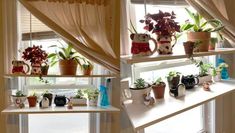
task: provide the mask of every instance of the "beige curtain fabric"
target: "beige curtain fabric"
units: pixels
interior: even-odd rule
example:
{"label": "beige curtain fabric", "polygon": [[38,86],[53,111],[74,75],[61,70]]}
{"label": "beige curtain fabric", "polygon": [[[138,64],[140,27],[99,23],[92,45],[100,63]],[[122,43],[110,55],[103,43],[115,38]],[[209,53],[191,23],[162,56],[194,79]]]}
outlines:
{"label": "beige curtain fabric", "polygon": [[[63,0],[47,0],[49,1],[41,0],[20,0],[21,3],[36,17],[64,38],[73,43],[74,47],[79,53],[83,55],[87,58],[107,68],[115,73],[119,73],[119,53],[116,52],[118,47],[114,45],[114,37],[112,33],[113,27],[112,14],[112,9],[115,5],[110,2],[105,4],[100,5],[95,3],[91,4],[85,0],[82,3],[78,2],[71,3],[71,2]],[[98,3],[102,3],[101,0],[97,0]]]}
{"label": "beige curtain fabric", "polygon": [[226,8],[224,4],[223,6],[223,0],[185,0],[193,7],[206,19],[220,19],[224,26],[225,24],[225,29],[221,31],[222,35],[231,43],[231,45],[235,46],[235,22],[233,25],[229,19],[228,21],[228,15],[225,11]]}

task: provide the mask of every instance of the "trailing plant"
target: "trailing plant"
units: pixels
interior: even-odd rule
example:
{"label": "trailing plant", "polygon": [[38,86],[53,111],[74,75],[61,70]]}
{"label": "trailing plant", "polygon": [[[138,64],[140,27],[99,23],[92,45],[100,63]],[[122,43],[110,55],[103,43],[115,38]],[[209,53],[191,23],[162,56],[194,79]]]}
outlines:
{"label": "trailing plant", "polygon": [[[189,20],[186,21],[185,24],[181,25],[181,31],[185,31],[202,32],[216,32],[224,28],[224,27],[221,22],[222,21],[220,21],[216,19],[207,20],[207,21],[204,19],[203,18],[198,12],[194,13],[187,8],[185,8],[186,11],[190,17],[193,21],[194,22],[189,22]],[[214,28],[208,25],[212,25],[216,27]]]}
{"label": "trailing plant", "polygon": [[213,65],[208,63],[204,63],[201,59],[200,61],[195,60],[193,57],[190,59],[192,62],[193,63],[199,68],[199,75],[200,77],[207,76],[209,73],[210,69],[214,70],[212,69],[214,69]]}
{"label": "trailing plant", "polygon": [[84,90],[84,93],[88,96],[86,97],[90,100],[97,100],[99,95],[99,90],[97,89],[88,89]]}
{"label": "trailing plant", "polygon": [[80,59],[82,59],[78,54],[73,48],[70,42],[69,44],[68,42],[67,47],[66,47],[60,42],[58,42],[62,45],[61,46],[55,45],[49,46],[52,47],[56,47],[60,49],[59,52],[55,51],[54,53],[50,53],[48,56],[48,57],[51,61],[51,66],[53,66],[60,60],[75,60],[81,67]]}
{"label": "trailing plant", "polygon": [[180,24],[179,26],[178,22],[175,22],[176,14],[172,11],[171,13],[167,12],[162,12],[160,9],[159,12],[155,14],[148,14],[146,15],[144,20],[140,20],[140,22],[145,24],[144,29],[148,31],[156,34],[160,36],[161,35],[172,35],[176,33],[176,32],[180,32]]}
{"label": "trailing plant", "polygon": [[140,89],[145,88],[146,87],[146,83],[144,79],[142,78],[138,78],[140,79],[136,79],[135,83],[134,81],[135,88]]}
{"label": "trailing plant", "polygon": [[175,77],[181,76],[179,75],[182,73],[174,71],[170,71],[167,75],[166,77],[168,80],[169,81],[170,81]]}

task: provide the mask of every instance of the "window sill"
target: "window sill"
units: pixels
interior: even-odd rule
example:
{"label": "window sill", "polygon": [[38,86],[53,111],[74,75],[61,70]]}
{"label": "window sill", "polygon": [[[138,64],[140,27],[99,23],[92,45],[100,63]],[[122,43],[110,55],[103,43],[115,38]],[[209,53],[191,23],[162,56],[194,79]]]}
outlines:
{"label": "window sill", "polygon": [[[62,78],[67,77],[71,77],[80,78],[78,77],[83,78],[88,78],[93,77],[91,78],[100,77],[118,77],[118,75],[112,74],[108,75],[41,75],[42,77],[62,77]],[[39,77],[40,75],[36,75],[24,74],[5,74],[4,78],[5,76],[5,78],[20,77]]]}
{"label": "window sill", "polygon": [[177,99],[168,95],[168,90],[166,90],[165,97],[163,100],[157,100],[154,106],[150,107],[148,107],[143,104],[132,104],[130,100],[124,102],[124,108],[126,111],[129,117],[134,129],[137,131],[145,128],[152,125],[183,112],[203,104],[217,98],[218,97],[226,94],[231,92],[235,90],[235,80],[228,80],[224,81],[218,82],[214,84],[210,85],[211,91],[204,91],[201,86],[191,90],[187,90],[186,92],[186,96]]}
{"label": "window sill", "polygon": [[58,107],[54,106],[47,108],[43,109],[39,107],[33,107],[29,108],[26,104],[26,107],[21,109],[19,108],[17,108],[12,105],[11,105],[1,112],[3,114],[33,114],[54,113],[100,113],[105,112],[118,113],[120,110],[117,108],[112,106],[105,108],[98,107],[92,106],[74,106],[73,109],[67,109],[67,106],[62,107]]}

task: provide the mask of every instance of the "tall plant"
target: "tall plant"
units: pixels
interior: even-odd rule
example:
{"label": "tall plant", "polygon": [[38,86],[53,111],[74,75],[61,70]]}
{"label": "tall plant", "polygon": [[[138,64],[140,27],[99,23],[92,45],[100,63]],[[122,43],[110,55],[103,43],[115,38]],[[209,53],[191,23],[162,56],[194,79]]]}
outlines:
{"label": "tall plant", "polygon": [[[216,32],[224,28],[224,27],[221,22],[222,21],[220,21],[216,19],[211,19],[206,21],[198,12],[194,13],[187,8],[185,8],[186,11],[192,20],[194,22],[189,22],[188,20],[184,23],[186,24],[181,25],[181,31],[185,31],[202,32]],[[208,25],[211,25],[216,26],[214,28]]]}

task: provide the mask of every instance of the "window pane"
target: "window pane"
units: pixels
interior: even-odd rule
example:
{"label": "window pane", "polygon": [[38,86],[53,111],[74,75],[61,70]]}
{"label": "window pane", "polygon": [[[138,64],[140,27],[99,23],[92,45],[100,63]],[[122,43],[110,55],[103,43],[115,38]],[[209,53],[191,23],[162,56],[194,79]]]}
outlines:
{"label": "window pane", "polygon": [[89,114],[85,113],[81,113],[77,114],[76,113],[74,114],[37,114],[29,115],[28,128],[29,126],[29,133],[71,133],[88,133],[89,131]]}

